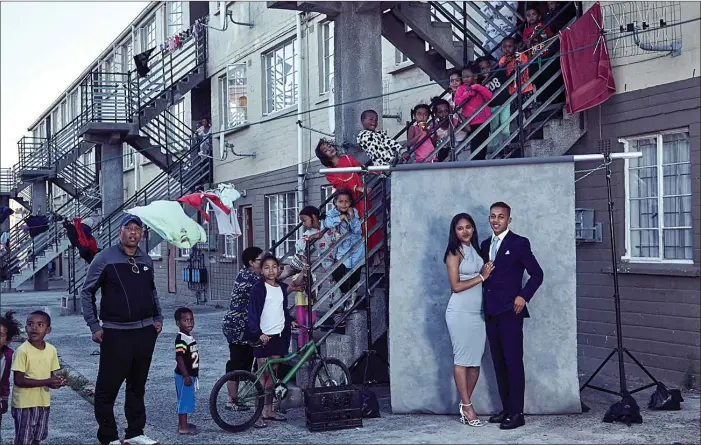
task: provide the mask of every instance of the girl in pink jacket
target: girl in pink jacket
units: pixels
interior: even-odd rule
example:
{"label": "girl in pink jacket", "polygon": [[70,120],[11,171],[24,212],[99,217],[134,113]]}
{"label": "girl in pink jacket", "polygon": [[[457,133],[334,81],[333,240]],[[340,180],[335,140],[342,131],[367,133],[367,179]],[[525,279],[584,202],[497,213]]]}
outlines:
{"label": "girl in pink jacket", "polygon": [[478,80],[479,71],[476,67],[468,66],[462,70],[463,80],[463,84],[459,86],[456,92],[456,107],[461,106],[462,115],[468,120],[469,124],[466,128],[470,131],[471,143],[471,150],[473,154],[472,160],[485,159],[486,146],[477,151],[484,141],[489,137],[490,131],[489,125],[473,136],[474,131],[492,115],[489,106],[484,107],[479,113],[475,114],[485,103],[492,99],[492,92],[487,88],[481,85]]}

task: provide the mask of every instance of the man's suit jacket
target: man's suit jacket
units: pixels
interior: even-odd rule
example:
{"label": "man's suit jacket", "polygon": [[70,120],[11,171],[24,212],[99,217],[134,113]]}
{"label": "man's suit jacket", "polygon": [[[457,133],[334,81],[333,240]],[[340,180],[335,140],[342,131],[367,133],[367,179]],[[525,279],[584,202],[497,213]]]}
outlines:
{"label": "man's suit jacket", "polygon": [[[495,268],[483,285],[484,310],[486,315],[497,315],[513,309],[515,298],[519,295],[529,302],[543,281],[543,272],[531,250],[530,243],[528,239],[509,231],[501,242],[494,261]],[[491,236],[481,243],[481,254],[485,262],[490,261]],[[524,271],[528,272],[529,278],[525,285],[522,285]],[[524,308],[523,312],[525,317],[529,317],[528,309]]]}

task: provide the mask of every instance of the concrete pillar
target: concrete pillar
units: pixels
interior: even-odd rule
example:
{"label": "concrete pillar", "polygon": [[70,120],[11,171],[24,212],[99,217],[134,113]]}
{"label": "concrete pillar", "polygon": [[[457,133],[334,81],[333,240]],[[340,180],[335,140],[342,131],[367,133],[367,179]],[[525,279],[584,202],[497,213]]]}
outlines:
{"label": "concrete pillar", "polygon": [[[381,25],[382,9],[378,1],[376,7],[368,6],[369,2],[362,2],[365,6],[363,12],[357,12],[358,2],[340,2],[341,10],[334,18],[334,99],[337,106],[335,112],[335,134],[337,143],[350,142],[355,144],[357,133],[362,129],[360,118],[362,111],[372,108],[382,117],[382,30]],[[351,103],[345,103],[369,97],[373,98]]]}
{"label": "concrete pillar", "polygon": [[[32,204],[32,215],[45,215],[47,212],[47,187],[50,186],[47,182],[39,180],[32,183]],[[39,291],[48,290],[49,284],[49,274],[47,266],[42,268],[33,275],[34,285],[34,290]],[[32,251],[32,254],[36,256],[41,252]]]}
{"label": "concrete pillar", "polygon": [[123,159],[123,147],[121,142],[114,144],[101,144],[100,177],[100,192],[102,200],[102,214],[105,218],[124,203]]}

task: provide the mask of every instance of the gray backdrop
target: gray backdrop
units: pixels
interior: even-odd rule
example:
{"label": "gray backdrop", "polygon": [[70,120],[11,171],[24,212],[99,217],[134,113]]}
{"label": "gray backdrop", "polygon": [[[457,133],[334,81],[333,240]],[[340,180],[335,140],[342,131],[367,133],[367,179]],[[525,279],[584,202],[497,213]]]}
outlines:
{"label": "gray backdrop", "polygon": [[[524,359],[526,378],[525,409],[526,414],[581,413],[577,373],[574,181],[574,163],[548,163],[529,165],[504,165],[434,170],[398,171],[392,174],[390,298],[390,365],[392,410],[396,413],[415,413],[457,414],[459,401],[452,374],[452,348],[445,320],[445,312],[451,292],[443,259],[451,219],[456,213],[467,212],[476,220],[480,242],[491,235],[488,219],[489,206],[496,201],[504,201],[512,207],[511,230],[530,239],[532,249],[544,272],[544,282],[528,305],[531,317],[524,322]],[[487,344],[479,381],[472,399],[476,410],[481,415],[499,412],[501,408],[489,348]]]}

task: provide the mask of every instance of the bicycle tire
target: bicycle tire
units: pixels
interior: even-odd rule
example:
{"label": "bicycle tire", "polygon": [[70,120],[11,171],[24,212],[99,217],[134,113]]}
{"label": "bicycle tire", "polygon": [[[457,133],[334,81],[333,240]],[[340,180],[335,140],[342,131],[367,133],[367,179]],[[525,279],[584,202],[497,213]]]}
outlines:
{"label": "bicycle tire", "polygon": [[337,382],[334,381],[332,385],[317,385],[317,378],[323,373],[328,373],[328,369],[334,366],[339,367],[346,380],[346,384],[351,384],[351,374],[348,368],[341,360],[334,358],[321,358],[312,371],[312,379],[311,383],[312,387],[320,387],[339,386]]}
{"label": "bicycle tire", "polygon": [[[217,425],[224,430],[230,432],[235,433],[244,431],[253,426],[262,413],[264,405],[264,389],[261,383],[256,381],[257,376],[247,371],[236,370],[225,374],[214,385],[210,394],[209,403],[210,414]],[[251,383],[255,382],[256,390],[256,405],[255,409],[251,410],[252,415],[246,422],[239,424],[232,424],[225,421],[219,413],[217,402],[218,395],[222,388],[226,391],[226,383],[234,379],[240,383],[247,381]]]}

